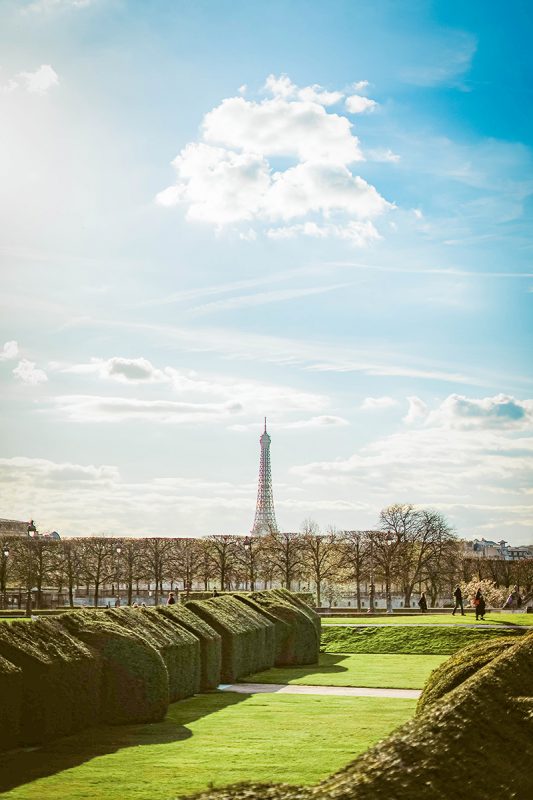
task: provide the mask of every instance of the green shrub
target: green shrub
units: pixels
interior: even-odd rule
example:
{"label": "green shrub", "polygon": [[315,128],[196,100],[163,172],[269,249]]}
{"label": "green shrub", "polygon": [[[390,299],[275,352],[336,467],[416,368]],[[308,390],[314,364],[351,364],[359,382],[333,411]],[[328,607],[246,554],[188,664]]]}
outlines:
{"label": "green shrub", "polygon": [[109,617],[95,611],[83,611],[61,615],[59,623],[101,656],[103,665],[101,720],[111,724],[123,724],[160,721],[166,713],[169,698],[167,669],[160,654],[137,633],[120,626]]}
{"label": "green shrub", "polygon": [[22,670],[0,655],[0,706],[1,712],[0,735],[0,751],[6,750],[16,747],[20,740],[20,724],[22,700]]}
{"label": "green shrub", "polygon": [[462,649],[442,664],[431,673],[425,685],[417,705],[417,714],[423,712],[428,706],[441,698],[506,650],[516,643],[516,637],[502,637],[489,640],[483,643],[471,645]]}
{"label": "green shrub", "polygon": [[222,636],[222,656],[221,677],[224,682],[231,683],[249,674],[273,666],[275,658],[275,625],[259,612],[250,607],[246,607],[233,596],[221,596],[207,600],[187,602],[187,607],[203,619]]}
{"label": "green shrub", "polygon": [[302,609],[296,605],[288,602],[273,591],[266,590],[248,595],[236,595],[242,602],[257,609],[274,622],[276,634],[276,665],[314,664],[318,662],[320,641],[317,636],[314,623]]}
{"label": "green shrub", "polygon": [[97,723],[100,709],[101,665],[99,657],[55,622],[40,619],[32,623],[16,622],[8,626],[0,626],[0,654],[22,670],[22,700],[20,724],[20,742],[25,745],[35,745]]}
{"label": "green shrub", "polygon": [[512,635],[518,639],[523,635],[523,631],[504,629],[495,630],[487,628],[483,629],[467,628],[460,626],[398,626],[394,625],[338,626],[324,626],[321,639],[321,651],[332,653],[375,653],[380,654],[393,653],[428,654],[441,655],[452,654],[464,647],[476,643],[483,643],[491,639]]}
{"label": "green shrub", "polygon": [[107,609],[104,615],[126,630],[136,633],[159,652],[167,669],[169,685],[169,698],[171,702],[194,695],[200,688],[200,645],[198,639],[186,630],[177,628],[166,621],[164,617],[155,613],[155,609],[127,608]]}
{"label": "green shrub", "polygon": [[155,613],[161,615],[171,624],[180,629],[185,629],[196,637],[200,643],[200,687],[203,692],[216,688],[221,683],[221,663],[222,643],[221,636],[206,622],[185,606],[176,604],[171,606],[159,606],[154,609]]}
{"label": "green shrub", "polygon": [[281,598],[300,609],[312,622],[315,628],[319,642],[321,635],[321,618],[311,606],[297,593],[292,592],[286,589],[276,589],[274,590],[269,590],[275,593]]}

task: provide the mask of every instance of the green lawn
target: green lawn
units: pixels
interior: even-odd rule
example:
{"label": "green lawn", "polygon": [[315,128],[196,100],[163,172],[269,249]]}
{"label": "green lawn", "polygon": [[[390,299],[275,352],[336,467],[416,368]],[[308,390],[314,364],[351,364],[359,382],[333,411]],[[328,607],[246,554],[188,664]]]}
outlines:
{"label": "green lawn", "polygon": [[[346,623],[357,625],[366,624],[370,625],[381,624],[447,624],[476,624],[475,613],[467,613],[464,617],[459,614],[452,616],[451,612],[447,614],[419,614],[410,616],[404,615],[390,615],[384,614],[378,617],[322,617],[322,625],[328,625]],[[485,615],[485,624],[518,625],[533,625],[533,614],[522,613],[518,614],[500,613],[489,614]],[[479,620],[477,624],[484,625],[483,621]]]}
{"label": "green lawn", "polygon": [[431,655],[361,654],[343,654],[321,653],[319,665],[303,667],[302,666],[275,668],[254,674],[247,678],[245,682],[306,685],[367,687],[376,688],[402,688],[415,689],[422,688],[431,671],[439,666],[448,656]]}
{"label": "green lawn", "polygon": [[188,793],[245,780],[312,784],[346,764],[413,715],[416,701],[400,699],[279,695],[242,695],[226,692],[213,692],[173,704],[164,722],[148,725],[97,728],[60,740],[34,751],[10,753],[0,756],[0,789],[9,800],[148,800],[167,800]]}
{"label": "green lawn", "polygon": [[354,653],[444,655],[451,654],[468,645],[486,641],[494,636],[519,636],[526,635],[523,630],[504,626],[498,629],[488,628],[484,630],[454,626],[447,627],[439,626],[420,627],[408,626],[350,626],[342,627],[324,626],[321,638],[321,651],[328,653]]}

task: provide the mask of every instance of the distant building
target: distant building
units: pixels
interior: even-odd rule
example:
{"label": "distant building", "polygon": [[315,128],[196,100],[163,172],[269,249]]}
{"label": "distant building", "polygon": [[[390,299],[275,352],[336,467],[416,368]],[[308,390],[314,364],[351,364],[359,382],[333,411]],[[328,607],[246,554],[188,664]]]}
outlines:
{"label": "distant building", "polygon": [[465,541],[465,549],[467,554],[475,557],[492,559],[513,560],[528,558],[533,558],[533,546],[514,546],[510,545],[504,539],[497,542],[483,538],[469,541]]}
{"label": "distant building", "polygon": [[21,536],[36,535],[37,531],[35,526],[33,520],[27,521],[21,521],[5,519],[0,519],[0,536]]}

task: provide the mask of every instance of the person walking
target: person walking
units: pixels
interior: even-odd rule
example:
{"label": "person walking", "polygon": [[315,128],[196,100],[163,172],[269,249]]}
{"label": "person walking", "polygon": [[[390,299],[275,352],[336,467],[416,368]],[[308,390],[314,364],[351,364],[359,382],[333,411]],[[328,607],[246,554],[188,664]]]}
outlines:
{"label": "person walking", "polygon": [[172,605],[176,603],[176,601],[175,596],[173,591],[170,591],[168,595],[167,601],[166,604],[168,605]]}
{"label": "person walking", "polygon": [[422,592],[421,596],[418,602],[419,607],[422,613],[423,613],[427,612],[428,608],[426,599],[425,592]]}
{"label": "person walking", "polygon": [[476,621],[479,619],[484,620],[484,616],[486,607],[486,603],[480,588],[478,588],[475,597],[474,601],[476,617]]}
{"label": "person walking", "polygon": [[462,594],[461,589],[458,584],[454,592],[455,604],[454,611],[453,609],[452,615],[454,615],[459,607],[461,610],[461,614],[465,616]]}

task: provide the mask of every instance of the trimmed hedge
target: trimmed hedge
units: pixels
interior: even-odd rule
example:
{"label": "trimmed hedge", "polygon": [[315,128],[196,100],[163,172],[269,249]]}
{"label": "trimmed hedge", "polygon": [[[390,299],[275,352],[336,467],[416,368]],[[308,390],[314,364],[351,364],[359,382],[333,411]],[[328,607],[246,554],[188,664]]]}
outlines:
{"label": "trimmed hedge", "polygon": [[197,638],[182,628],[180,629],[170,623],[153,609],[135,609],[126,607],[122,609],[108,609],[103,614],[124,629],[137,634],[159,652],[167,668],[169,696],[170,702],[194,695],[200,688],[200,644]]}
{"label": "trimmed hedge", "polygon": [[321,631],[321,619],[317,612],[310,606],[306,600],[301,598],[307,597],[305,593],[300,594],[292,592],[286,589],[273,589],[275,590],[270,590],[285,601],[300,609],[314,625],[317,634],[318,640],[320,643]]}
{"label": "trimmed hedge", "polygon": [[16,622],[8,626],[0,626],[0,654],[21,669],[22,701],[20,712],[20,743],[24,745],[36,745],[97,723],[100,705],[101,663],[99,657],[66,631],[56,622],[40,619],[32,623]]}
{"label": "trimmed hedge", "polygon": [[205,691],[217,688],[221,681],[222,640],[220,634],[216,631],[204,620],[184,606],[175,604],[170,606],[158,606],[153,611],[166,619],[169,623],[181,629],[185,629],[199,640],[200,646],[200,690]]}
{"label": "trimmed hedge", "polygon": [[319,658],[320,640],[317,636],[314,623],[302,609],[269,590],[265,590],[247,595],[235,595],[240,601],[255,608],[274,622],[276,629],[276,657],[275,664],[279,666],[301,664],[316,664]]}
{"label": "trimmed hedge", "polygon": [[167,669],[159,652],[137,633],[120,626],[108,616],[97,612],[82,611],[61,616],[60,622],[70,633],[79,638],[100,655],[103,661],[101,720],[111,724],[123,724],[160,721],[167,711],[169,697]]}
{"label": "trimmed hedge", "polygon": [[368,625],[339,626],[329,625],[324,627],[321,639],[321,652],[354,654],[355,653],[398,654],[402,653],[417,654],[451,655],[461,649],[474,643],[482,644],[489,640],[513,636],[517,641],[524,636],[523,630],[496,629],[481,629],[439,625],[423,627],[424,626]]}
{"label": "trimmed hedge", "polygon": [[502,637],[464,648],[431,672],[417,704],[417,714],[421,713],[430,705],[458,686],[481,669],[516,643],[516,637]]}
{"label": "trimmed hedge", "polygon": [[20,718],[22,702],[22,670],[0,655],[0,706],[1,712],[0,735],[0,751],[12,748],[20,742]]}
{"label": "trimmed hedge", "polygon": [[205,621],[222,636],[222,653],[221,678],[223,682],[231,683],[249,674],[273,666],[275,659],[275,625],[258,611],[250,607],[245,607],[243,603],[231,596],[223,596],[202,601],[189,601],[186,606]]}

